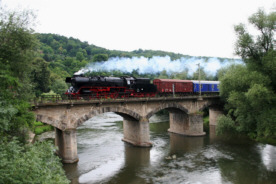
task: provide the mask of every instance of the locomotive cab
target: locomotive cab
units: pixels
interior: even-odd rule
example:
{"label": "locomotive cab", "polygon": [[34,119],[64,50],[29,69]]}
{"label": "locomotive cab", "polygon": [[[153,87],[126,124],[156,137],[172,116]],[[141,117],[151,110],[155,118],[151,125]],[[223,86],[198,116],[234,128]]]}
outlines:
{"label": "locomotive cab", "polygon": [[131,89],[132,89],[134,84],[135,84],[135,78],[131,77],[121,77],[124,81],[125,86],[127,86]]}

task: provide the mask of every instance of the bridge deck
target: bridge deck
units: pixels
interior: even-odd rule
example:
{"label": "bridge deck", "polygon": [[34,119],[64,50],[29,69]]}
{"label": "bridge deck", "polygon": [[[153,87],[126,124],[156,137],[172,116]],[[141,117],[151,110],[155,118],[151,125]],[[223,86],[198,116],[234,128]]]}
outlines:
{"label": "bridge deck", "polygon": [[157,97],[137,98],[127,98],[107,99],[91,99],[87,100],[83,99],[65,99],[57,98],[54,96],[50,98],[49,97],[40,99],[39,101],[35,100],[31,103],[33,107],[52,106],[71,105],[91,104],[95,104],[120,103],[142,102],[164,101],[168,101],[191,100],[210,99],[221,98],[219,97],[221,96],[217,95],[197,96],[193,95],[194,96],[183,96],[175,97],[171,96],[167,97]]}

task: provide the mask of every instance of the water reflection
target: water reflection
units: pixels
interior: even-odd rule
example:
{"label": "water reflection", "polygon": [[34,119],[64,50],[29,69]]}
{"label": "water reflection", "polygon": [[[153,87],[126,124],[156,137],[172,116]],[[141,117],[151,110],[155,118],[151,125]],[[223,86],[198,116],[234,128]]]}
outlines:
{"label": "water reflection", "polygon": [[136,166],[142,167],[146,167],[149,165],[150,161],[150,148],[142,148],[142,149],[138,147],[133,147],[132,145],[126,144],[125,145],[125,156],[125,167],[138,167]]}
{"label": "water reflection", "polygon": [[275,146],[267,145],[261,145],[260,144],[259,149],[261,153],[261,155],[262,161],[264,165],[268,171],[276,171],[276,148]]}
{"label": "water reflection", "polygon": [[176,154],[180,154],[192,152],[202,149],[202,148],[204,144],[204,137],[187,137],[185,136],[172,133],[170,133],[170,153],[171,155]]}

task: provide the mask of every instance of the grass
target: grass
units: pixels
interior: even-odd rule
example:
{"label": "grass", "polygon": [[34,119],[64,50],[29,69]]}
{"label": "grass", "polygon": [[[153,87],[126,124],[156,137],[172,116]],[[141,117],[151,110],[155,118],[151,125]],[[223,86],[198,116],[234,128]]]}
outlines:
{"label": "grass", "polygon": [[204,118],[203,116],[203,128],[206,133],[209,133],[209,116],[205,116]]}
{"label": "grass", "polygon": [[45,124],[41,122],[34,122],[34,128],[33,130],[36,135],[39,135],[45,132],[54,130],[54,128],[50,125]]}

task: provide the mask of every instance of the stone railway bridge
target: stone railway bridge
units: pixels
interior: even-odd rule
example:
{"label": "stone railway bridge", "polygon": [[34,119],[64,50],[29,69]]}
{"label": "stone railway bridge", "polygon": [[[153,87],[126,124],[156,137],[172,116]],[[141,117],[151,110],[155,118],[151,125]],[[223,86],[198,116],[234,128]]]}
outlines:
{"label": "stone railway bridge", "polygon": [[123,130],[124,136],[122,140],[136,146],[147,147],[151,146],[149,130],[149,118],[159,111],[165,109],[169,111],[170,117],[170,127],[168,131],[174,133],[189,136],[201,136],[205,135],[203,128],[203,119],[201,111],[205,108],[209,107],[210,119],[210,125],[215,124],[217,116],[221,114],[221,111],[219,110],[220,100],[219,96],[206,96],[199,98],[196,96],[185,96],[187,97],[147,98],[109,99],[110,100],[104,99],[85,101],[67,101],[51,103],[36,103],[34,106],[34,110],[37,120],[55,127],[56,136],[55,143],[58,147],[58,151],[64,163],[73,163],[78,161],[77,148],[76,128],[89,119],[100,114],[108,112],[113,112],[122,116],[123,118]]}

